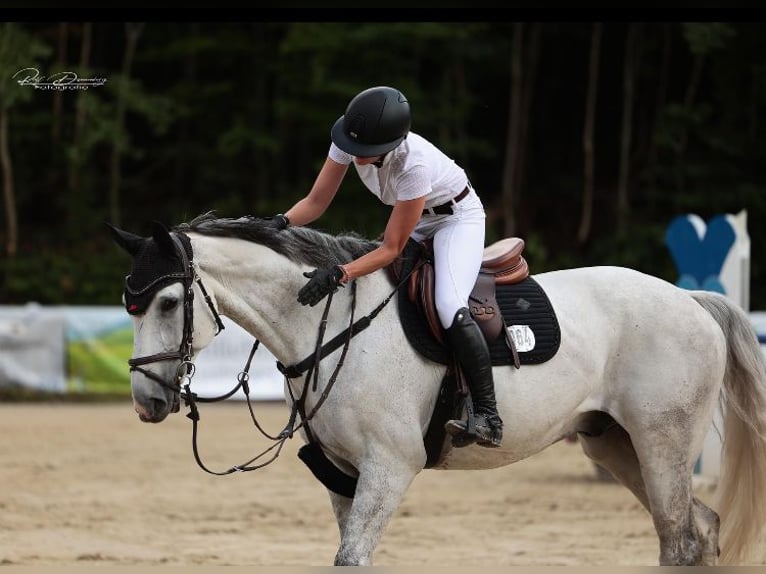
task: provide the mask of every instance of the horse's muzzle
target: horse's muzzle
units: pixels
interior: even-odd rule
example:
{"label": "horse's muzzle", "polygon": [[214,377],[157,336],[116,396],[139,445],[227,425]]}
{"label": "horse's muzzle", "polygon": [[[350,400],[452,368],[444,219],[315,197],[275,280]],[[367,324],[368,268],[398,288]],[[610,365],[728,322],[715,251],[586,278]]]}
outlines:
{"label": "horse's muzzle", "polygon": [[177,394],[171,400],[170,406],[166,400],[153,398],[142,404],[134,401],[134,408],[142,422],[155,423],[161,422],[172,412],[174,413],[180,411],[180,400]]}

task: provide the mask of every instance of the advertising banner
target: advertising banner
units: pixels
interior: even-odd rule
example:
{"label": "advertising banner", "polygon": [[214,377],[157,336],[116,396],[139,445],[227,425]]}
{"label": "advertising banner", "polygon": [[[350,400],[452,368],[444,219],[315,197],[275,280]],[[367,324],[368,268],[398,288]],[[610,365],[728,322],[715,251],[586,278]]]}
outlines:
{"label": "advertising banner", "polygon": [[[22,307],[0,306],[0,388],[26,388],[44,391],[101,394],[130,394],[130,373],[127,361],[132,356],[133,330],[131,319],[122,306],[74,306],[46,307],[30,304]],[[243,370],[254,341],[253,337],[229,319],[223,317],[225,328],[196,359],[197,370],[192,382],[192,390],[200,396],[216,396],[226,393],[236,385],[238,374]],[[250,397],[256,400],[283,399],[283,377],[276,368],[276,358],[261,344],[250,367]],[[231,398],[243,399],[245,394],[240,391]]]}
{"label": "advertising banner", "polygon": [[46,391],[60,392],[66,390],[65,343],[65,317],[59,312],[49,312],[38,305],[31,305],[24,307],[0,307],[0,389],[18,387]]}

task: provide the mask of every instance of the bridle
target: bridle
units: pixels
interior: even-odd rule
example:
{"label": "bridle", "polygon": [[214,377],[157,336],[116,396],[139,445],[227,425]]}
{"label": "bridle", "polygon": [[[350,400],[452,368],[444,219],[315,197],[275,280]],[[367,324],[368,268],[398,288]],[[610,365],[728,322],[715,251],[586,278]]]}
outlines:
{"label": "bridle", "polygon": [[[291,385],[287,385],[293,403],[288,422],[282,431],[274,437],[268,434],[257,421],[249,394],[249,368],[261,341],[255,339],[244,369],[238,374],[236,386],[229,392],[217,397],[199,397],[191,391],[190,385],[196,369],[192,360],[194,283],[198,285],[218,326],[216,336],[225,328],[222,320],[179,236],[184,234],[172,231],[170,234],[182,263],[182,271],[166,274],[154,280],[140,290],[131,289],[126,278],[125,289],[133,296],[145,294],[157,286],[179,281],[183,284],[184,299],[183,304],[184,324],[181,342],[178,350],[129,359],[130,372],[136,371],[180,396],[191,411],[186,415],[193,421],[192,444],[194,456],[199,467],[207,473],[219,476],[259,469],[273,462],[279,455],[286,440],[290,439],[298,429],[303,428],[309,443],[319,444],[308,424],[328,397],[342,367],[352,338],[368,327],[372,321],[382,310],[422,263],[413,267],[384,300],[366,316],[354,321],[354,313],[356,305],[356,281],[351,283],[351,307],[349,327],[325,344],[324,337],[333,294],[329,293],[320,324],[314,352],[298,363],[286,367],[277,361],[277,368],[288,380],[306,374],[301,395],[296,398],[293,394]],[[208,469],[201,460],[197,443],[199,413],[196,403],[210,403],[225,400],[234,395],[241,387],[244,393],[253,423],[263,436],[275,443],[255,457],[244,463],[219,472]],[[322,359],[342,347],[341,355],[319,398],[310,412],[306,412],[305,404],[309,389],[317,391],[319,365]],[[181,359],[174,380],[170,382],[142,366],[158,362]],[[275,449],[277,450],[266,461],[256,465],[251,464]],[[296,424],[299,414],[301,420]]]}
{"label": "bridle", "polygon": [[[183,313],[184,323],[181,342],[178,350],[129,359],[130,372],[137,371],[166,388],[183,396],[182,387],[183,383],[190,380],[196,369],[191,359],[193,350],[194,313],[193,312],[194,294],[193,285],[197,283],[218,326],[216,337],[225,327],[218,312],[194,267],[193,263],[187,255],[186,250],[176,232],[170,234],[182,263],[182,271],[164,275],[156,279],[140,290],[135,290],[130,287],[126,278],[125,289],[133,295],[141,295],[154,288],[158,284],[163,284],[169,281],[178,280],[183,284],[184,295],[183,304]],[[173,359],[181,359],[175,378],[171,383],[151,371],[141,366]]]}

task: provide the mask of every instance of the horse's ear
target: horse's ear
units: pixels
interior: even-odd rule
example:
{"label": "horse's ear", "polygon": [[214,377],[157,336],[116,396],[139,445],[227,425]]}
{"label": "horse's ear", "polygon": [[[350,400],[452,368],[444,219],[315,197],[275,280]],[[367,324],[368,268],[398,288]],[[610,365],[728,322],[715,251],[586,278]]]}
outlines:
{"label": "horse's ear", "polygon": [[152,221],[152,237],[159,247],[161,252],[168,256],[176,256],[176,247],[168,229],[159,221]]}
{"label": "horse's ear", "polygon": [[104,222],[105,226],[111,231],[115,243],[126,251],[135,258],[144,241],[144,238],[129,232],[120,229],[107,222]]}

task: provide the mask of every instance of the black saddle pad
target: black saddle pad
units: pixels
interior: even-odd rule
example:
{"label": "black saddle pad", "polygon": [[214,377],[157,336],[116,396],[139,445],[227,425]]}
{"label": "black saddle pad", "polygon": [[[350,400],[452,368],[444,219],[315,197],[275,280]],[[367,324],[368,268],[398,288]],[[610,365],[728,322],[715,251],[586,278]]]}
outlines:
{"label": "black saddle pad", "polygon": [[[521,364],[537,364],[545,362],[555,355],[560,345],[560,328],[553,308],[546,294],[539,284],[530,276],[518,284],[497,286],[496,297],[506,324],[514,338]],[[430,360],[443,364],[450,364],[450,350],[434,338],[430,331],[426,320],[415,304],[409,300],[407,290],[403,288],[398,291],[398,303],[400,318],[406,335],[410,343],[417,351]],[[513,364],[512,354],[502,333],[499,337],[489,344],[493,366]]]}

